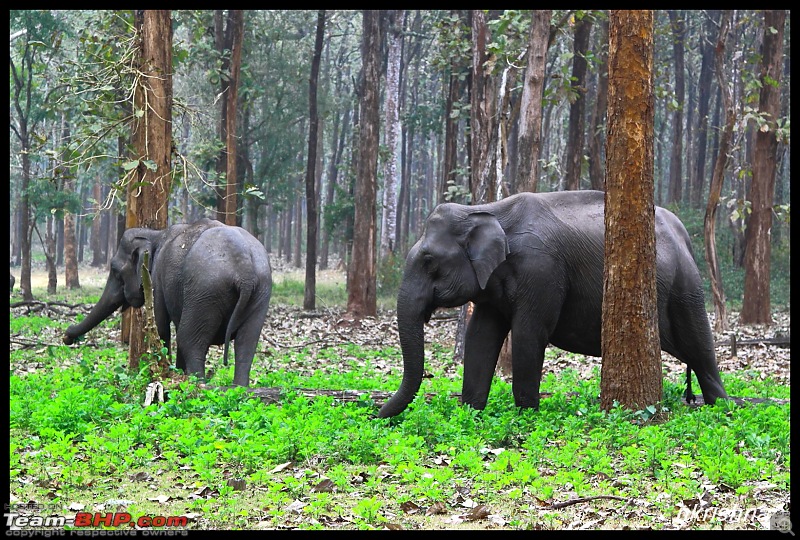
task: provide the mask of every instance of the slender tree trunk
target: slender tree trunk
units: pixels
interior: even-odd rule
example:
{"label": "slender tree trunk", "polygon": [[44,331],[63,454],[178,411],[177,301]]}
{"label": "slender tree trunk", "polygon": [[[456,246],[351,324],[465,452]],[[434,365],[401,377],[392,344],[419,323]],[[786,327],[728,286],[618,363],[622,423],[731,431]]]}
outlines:
{"label": "slender tree trunk", "polygon": [[684,41],[686,33],[686,27],[683,13],[672,10],[668,10],[673,36],[673,51],[675,66],[675,100],[677,104],[673,116],[673,135],[671,157],[670,162],[669,203],[680,204],[682,199],[683,165],[683,115],[685,96],[684,69]]}
{"label": "slender tree trunk", "polygon": [[565,180],[567,190],[580,190],[581,171],[584,152],[585,111],[586,105],[586,81],[587,63],[585,55],[588,49],[591,26],[591,20],[587,15],[580,20],[576,21],[575,26],[573,66],[572,73],[572,90],[575,100],[571,102],[569,118],[569,130],[564,161],[566,165]]}
{"label": "slender tree trunk", "polygon": [[225,118],[226,125],[225,134],[225,141],[227,158],[226,165],[225,224],[237,226],[237,185],[238,181],[237,162],[237,131],[236,126],[237,114],[239,81],[243,43],[244,21],[244,14],[242,10],[230,10],[228,24],[232,29],[230,69],[228,85],[228,95],[225,104],[226,109]]}
{"label": "slender tree trunk", "polygon": [[770,231],[772,227],[778,140],[775,133],[776,121],[780,114],[780,87],[783,70],[782,59],[786,10],[765,10],[762,49],[762,62],[760,75],[761,87],[759,99],[759,111],[765,116],[768,129],[759,129],[755,135],[755,150],[753,176],[750,193],[751,211],[745,234],[745,274],[743,303],[740,317],[743,324],[772,324],[770,297],[770,262],[771,252]]}
{"label": "slender tree trunk", "polygon": [[715,313],[715,330],[719,332],[728,331],[727,311],[723,283],[716,248],[715,228],[716,224],[716,216],[723,184],[725,171],[736,119],[736,114],[733,102],[733,97],[728,83],[724,61],[728,35],[730,30],[731,10],[723,11],[716,47],[716,72],[726,113],[726,125],[722,127],[718,153],[715,166],[713,170],[704,220],[705,258],[708,269]]}
{"label": "slender tree trunk", "polygon": [[608,72],[607,65],[608,21],[604,19],[599,21],[598,30],[599,35],[597,41],[600,45],[597,56],[598,60],[597,70],[596,96],[592,118],[592,124],[589,134],[589,156],[590,161],[589,172],[592,189],[599,190],[605,190],[605,157],[604,150],[606,113],[607,113]]}
{"label": "slender tree trunk", "polygon": [[309,133],[307,166],[305,182],[307,215],[307,248],[305,271],[304,310],[315,310],[316,286],[316,276],[318,221],[316,183],[317,152],[319,144],[318,128],[319,120],[317,109],[317,90],[325,24],[325,10],[318,10],[315,44],[309,81]]}
{"label": "slender tree trunk", "polygon": [[609,18],[609,54],[608,61],[609,97],[606,179],[604,287],[602,309],[602,329],[601,408],[610,410],[618,403],[632,410],[643,409],[660,401],[662,397],[662,381],[656,284],[655,224],[653,194],[653,142],[654,122],[653,65],[653,12],[649,10],[631,11],[611,10]]}
{"label": "slender tree trunk", "polygon": [[351,264],[348,277],[348,292],[347,313],[357,319],[377,314],[376,294],[376,198],[379,121],[378,101],[380,86],[380,62],[381,30],[379,22],[380,13],[373,10],[363,10],[362,56],[363,74],[361,89],[361,107],[359,129],[359,152],[355,190],[355,206],[354,229]]}

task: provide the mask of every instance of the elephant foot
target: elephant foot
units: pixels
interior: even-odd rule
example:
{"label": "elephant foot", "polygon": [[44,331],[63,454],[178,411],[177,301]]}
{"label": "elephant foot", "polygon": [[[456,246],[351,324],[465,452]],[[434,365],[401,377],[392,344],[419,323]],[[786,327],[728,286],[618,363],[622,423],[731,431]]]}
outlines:
{"label": "elephant foot", "polygon": [[462,395],[462,404],[466,405],[474,409],[479,410],[484,410],[487,404],[488,399],[471,399],[469,398],[465,399]]}

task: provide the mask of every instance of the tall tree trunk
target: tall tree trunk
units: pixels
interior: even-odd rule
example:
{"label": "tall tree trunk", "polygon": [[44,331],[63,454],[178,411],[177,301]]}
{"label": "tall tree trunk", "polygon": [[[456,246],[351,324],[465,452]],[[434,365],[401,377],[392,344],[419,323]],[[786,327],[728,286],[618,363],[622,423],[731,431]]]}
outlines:
{"label": "tall tree trunk", "polygon": [[772,226],[778,141],[775,128],[780,112],[780,87],[783,70],[782,58],[784,45],[783,41],[786,12],[782,10],[765,10],[761,70],[759,78],[761,85],[759,100],[759,111],[764,115],[766,128],[760,128],[755,135],[755,150],[753,176],[750,193],[751,211],[745,234],[745,272],[743,304],[740,317],[743,324],[771,324],[770,281],[770,262],[771,252],[770,231]]}
{"label": "tall tree trunk", "polygon": [[598,26],[598,40],[599,46],[597,70],[596,96],[592,118],[592,123],[589,135],[589,157],[590,163],[589,172],[592,189],[599,190],[605,190],[605,162],[604,145],[605,125],[607,109],[608,75],[607,63],[608,23],[607,19],[600,19]]}
{"label": "tall tree trunk", "polygon": [[714,53],[714,48],[712,40],[719,16],[719,10],[708,10],[705,20],[704,29],[701,35],[701,68],[698,86],[698,126],[696,138],[697,142],[697,155],[694,174],[691,183],[691,206],[699,209],[705,180],[705,172],[708,135],[708,120],[711,91],[711,81],[713,73]]}
{"label": "tall tree trunk", "polygon": [[656,282],[655,224],[653,194],[653,142],[654,122],[653,65],[653,12],[649,10],[631,11],[611,10],[609,18],[608,97],[609,106],[608,119],[605,212],[605,250],[602,313],[602,329],[601,408],[611,410],[617,402],[629,409],[641,410],[662,400],[662,375],[658,321]]}
{"label": "tall tree trunk", "polygon": [[573,49],[572,90],[574,97],[570,107],[568,138],[565,153],[564,163],[566,164],[565,179],[567,190],[580,190],[581,170],[584,152],[585,111],[586,105],[586,81],[587,63],[585,55],[588,49],[592,21],[587,15],[576,21],[574,31],[575,32]]}
{"label": "tall tree trunk", "polygon": [[673,135],[671,157],[670,162],[669,203],[680,204],[682,199],[683,165],[683,113],[685,100],[684,67],[684,55],[686,28],[684,13],[673,10],[668,10],[673,36],[673,51],[675,66],[675,100],[676,104],[673,116]]}
{"label": "tall tree trunk", "polygon": [[[136,10],[136,27],[141,33],[141,47],[139,61],[139,68],[143,74],[136,92],[136,109],[144,111],[143,115],[134,119],[133,134],[134,147],[140,163],[134,171],[135,175],[128,186],[126,228],[139,227],[154,229],[166,229],[168,216],[168,199],[171,188],[172,112],[172,23],[170,10]],[[138,369],[140,356],[146,351],[144,340],[144,312],[140,309],[132,309],[129,349],[129,364],[132,369]],[[156,164],[154,172],[144,164],[145,160]]]}
{"label": "tall tree trunk", "polygon": [[359,152],[355,190],[355,210],[351,265],[349,271],[347,313],[357,319],[377,314],[376,290],[376,198],[379,121],[378,101],[380,86],[380,64],[381,30],[379,22],[380,12],[373,10],[363,10],[362,56],[363,70],[361,89],[361,102],[359,138]]}
{"label": "tall tree trunk", "polygon": [[483,10],[471,10],[472,46],[472,63],[470,93],[470,192],[472,196],[472,204],[476,204],[493,201],[496,181],[495,157],[494,146],[497,142],[494,133],[494,122],[496,103],[494,78],[492,75],[493,63],[489,61],[488,46],[492,37]]}
{"label": "tall tree trunk", "polygon": [[545,83],[545,74],[548,39],[552,10],[533,10],[527,54],[527,65],[524,78],[521,100],[517,149],[517,191],[537,192],[538,184],[538,165],[541,152],[542,100]]}
{"label": "tall tree trunk", "polygon": [[716,248],[716,239],[715,235],[716,217],[734,128],[736,120],[736,116],[731,89],[728,83],[724,61],[728,35],[730,30],[731,10],[726,10],[723,14],[716,43],[716,72],[726,115],[726,124],[722,129],[716,163],[713,170],[704,222],[705,258],[708,269],[715,313],[715,330],[719,332],[728,331],[727,311],[723,283]]}
{"label": "tall tree trunk", "polygon": [[388,156],[384,170],[384,181],[379,260],[384,261],[395,249],[395,240],[397,205],[397,179],[398,141],[400,137],[401,127],[399,115],[400,81],[403,35],[403,24],[404,14],[403,10],[389,10],[389,22],[387,35],[388,47],[385,98],[385,140]]}
{"label": "tall tree trunk", "polygon": [[[68,289],[72,290],[80,288],[76,247],[75,215],[70,212],[65,212],[63,220],[64,248],[65,285]],[[75,190],[75,177],[66,165],[64,165],[67,160],[67,156],[63,154],[61,169],[63,172],[64,192],[72,194]],[[62,118],[63,126],[62,135],[64,147],[68,146],[71,137],[69,124],[66,120],[65,114]]]}
{"label": "tall tree trunk", "polygon": [[317,152],[320,141],[318,134],[319,119],[317,109],[317,90],[319,75],[320,62],[323,45],[325,22],[325,10],[319,10],[318,15],[314,50],[309,81],[309,132],[307,166],[305,181],[307,216],[307,248],[305,271],[304,310],[315,310],[316,286],[316,275],[318,223],[316,183]]}
{"label": "tall tree trunk", "polygon": [[243,42],[244,20],[243,10],[230,10],[228,24],[232,29],[230,69],[228,87],[228,95],[225,104],[226,109],[225,120],[226,124],[225,135],[226,152],[227,156],[226,169],[225,224],[233,226],[237,225],[237,185],[238,181],[237,162],[237,131],[236,127],[238,98],[238,92]]}

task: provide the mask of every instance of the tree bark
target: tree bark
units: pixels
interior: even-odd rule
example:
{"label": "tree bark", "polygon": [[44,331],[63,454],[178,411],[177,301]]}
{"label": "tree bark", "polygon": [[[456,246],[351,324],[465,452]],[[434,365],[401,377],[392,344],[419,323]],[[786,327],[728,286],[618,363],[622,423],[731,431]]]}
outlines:
{"label": "tree bark", "polygon": [[643,409],[660,401],[662,396],[662,378],[656,289],[655,228],[653,193],[653,143],[654,121],[653,66],[653,12],[649,10],[633,11],[611,10],[609,18],[609,96],[606,179],[604,287],[602,307],[602,329],[601,408],[609,411],[616,403],[633,410]]}
{"label": "tree bark", "polygon": [[225,104],[226,109],[225,120],[226,124],[225,135],[226,155],[227,153],[226,167],[225,224],[237,226],[237,188],[238,182],[237,161],[237,131],[236,127],[238,100],[238,92],[243,42],[244,20],[244,14],[242,10],[230,10],[228,23],[232,28],[230,70],[228,86],[228,95]]}
{"label": "tree bark", "polygon": [[307,216],[307,248],[305,271],[304,310],[315,310],[316,286],[316,275],[318,224],[316,182],[317,150],[319,145],[318,132],[319,119],[317,109],[317,90],[325,24],[325,10],[318,11],[315,45],[312,60],[309,82],[309,132],[307,166],[305,181]]}
{"label": "tree bark", "polygon": [[486,22],[486,16],[482,10],[472,10],[472,51],[470,127],[470,192],[472,196],[471,204],[476,204],[494,201],[494,187],[496,183],[495,157],[494,146],[497,142],[494,135],[493,122],[496,106],[494,77],[492,77],[493,63],[490,59],[487,48],[491,38],[490,31]]}
{"label": "tree bark", "polygon": [[716,239],[715,235],[716,217],[734,128],[736,120],[736,116],[731,89],[728,83],[724,61],[728,35],[730,30],[731,10],[723,12],[715,47],[716,55],[716,72],[726,115],[726,123],[722,129],[717,157],[711,180],[704,221],[705,258],[708,269],[715,314],[715,330],[719,332],[728,330],[727,311],[723,283],[716,248]]}
{"label": "tree bark", "polygon": [[686,33],[686,27],[683,13],[670,10],[668,11],[673,35],[673,54],[675,65],[675,108],[672,121],[673,135],[670,164],[670,174],[668,203],[681,204],[682,195],[683,171],[683,114],[685,97],[684,64],[684,41]]}
{"label": "tree bark", "polygon": [[356,319],[377,315],[376,288],[376,198],[378,143],[379,130],[378,101],[380,86],[380,64],[381,30],[379,22],[380,12],[372,10],[363,10],[362,56],[363,70],[361,93],[359,132],[359,152],[355,185],[355,202],[354,233],[352,249],[352,258],[349,271],[347,313]]}
{"label": "tree bark", "polygon": [[589,172],[592,189],[605,191],[605,168],[604,139],[607,109],[608,75],[607,63],[608,23],[607,19],[601,19],[598,25],[599,35],[597,41],[599,45],[597,72],[596,95],[592,117],[592,123],[589,135]]}
{"label": "tree bark", "polygon": [[587,62],[585,56],[588,48],[591,26],[591,18],[585,16],[575,22],[573,53],[572,85],[573,99],[570,106],[568,137],[565,154],[564,162],[566,166],[565,176],[566,190],[580,190],[581,169],[584,151],[585,112],[586,104],[586,82]]}
{"label": "tree bark", "polygon": [[[141,36],[139,67],[143,74],[136,92],[135,109],[143,111],[143,115],[134,119],[133,132],[133,141],[139,164],[134,171],[134,177],[128,185],[126,228],[143,227],[157,230],[166,228],[168,216],[168,197],[171,190],[172,114],[172,25],[170,10],[136,10],[136,26]],[[141,308],[132,310],[129,346],[129,364],[132,369],[138,369],[140,356],[145,352],[143,312]]]}
{"label": "tree bark", "polygon": [[705,20],[704,30],[701,36],[701,68],[698,86],[698,125],[696,138],[697,142],[697,155],[694,174],[691,183],[691,206],[699,209],[705,178],[705,173],[708,132],[708,120],[711,91],[711,81],[714,67],[714,48],[712,40],[713,33],[719,16],[719,10],[709,10]]}
{"label": "tree bark", "polygon": [[770,283],[770,262],[771,252],[770,231],[772,227],[778,140],[775,133],[776,121],[780,114],[780,87],[783,70],[782,58],[786,12],[782,10],[764,10],[764,29],[761,55],[762,61],[760,76],[761,88],[759,99],[759,110],[764,116],[765,125],[756,132],[753,177],[750,193],[751,211],[745,234],[745,269],[744,292],[741,317],[742,324],[771,324]]}
{"label": "tree bark", "polygon": [[404,14],[403,10],[389,10],[388,47],[385,98],[385,140],[388,156],[384,170],[384,182],[379,259],[383,262],[395,250],[397,205],[398,143],[401,131],[399,115],[400,82],[403,36],[403,24]]}
{"label": "tree bark", "polygon": [[545,72],[549,30],[553,10],[533,10],[527,54],[527,65],[524,78],[520,107],[519,128],[517,146],[517,191],[537,192],[538,184],[538,162],[541,152],[542,110],[542,100],[545,83]]}

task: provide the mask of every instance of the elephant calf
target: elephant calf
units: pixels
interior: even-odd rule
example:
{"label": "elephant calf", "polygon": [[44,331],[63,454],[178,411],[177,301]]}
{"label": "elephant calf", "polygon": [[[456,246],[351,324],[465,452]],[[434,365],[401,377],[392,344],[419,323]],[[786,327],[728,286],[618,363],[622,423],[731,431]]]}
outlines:
{"label": "elephant calf", "polygon": [[[493,203],[470,206],[448,203],[437,206],[428,218],[423,235],[409,251],[397,301],[398,328],[405,370],[400,388],[380,409],[378,417],[392,417],[402,412],[413,399],[421,384],[424,356],[424,326],[436,308],[461,306],[470,300],[476,304],[465,334],[462,402],[480,410],[485,407],[501,346],[510,330],[512,335],[512,389],[517,406],[537,408],[545,348],[550,343],[569,352],[593,356],[601,356],[601,312],[604,254],[604,193],[597,191],[570,191],[549,193],[521,193]],[[727,397],[717,367],[711,330],[705,309],[702,280],[692,254],[688,233],[676,216],[664,208],[655,207],[658,311],[661,348],[681,360],[697,374],[706,404]]]}
{"label": "elephant calf", "polygon": [[224,345],[223,357],[226,364],[230,340],[235,340],[235,358],[234,385],[248,386],[250,369],[270,302],[272,283],[271,270],[266,250],[260,242],[244,229],[205,218],[191,224],[177,224],[162,230],[134,228],[125,231],[111,263],[111,269],[102,296],[83,321],[67,328],[63,342],[69,345],[113,314],[118,308],[141,307],[144,303],[141,270],[144,251],[150,252],[150,271],[153,287],[155,321],[160,338],[170,347],[170,323],[174,323],[176,330],[176,366],[188,373],[205,379],[205,359],[210,345]]}

